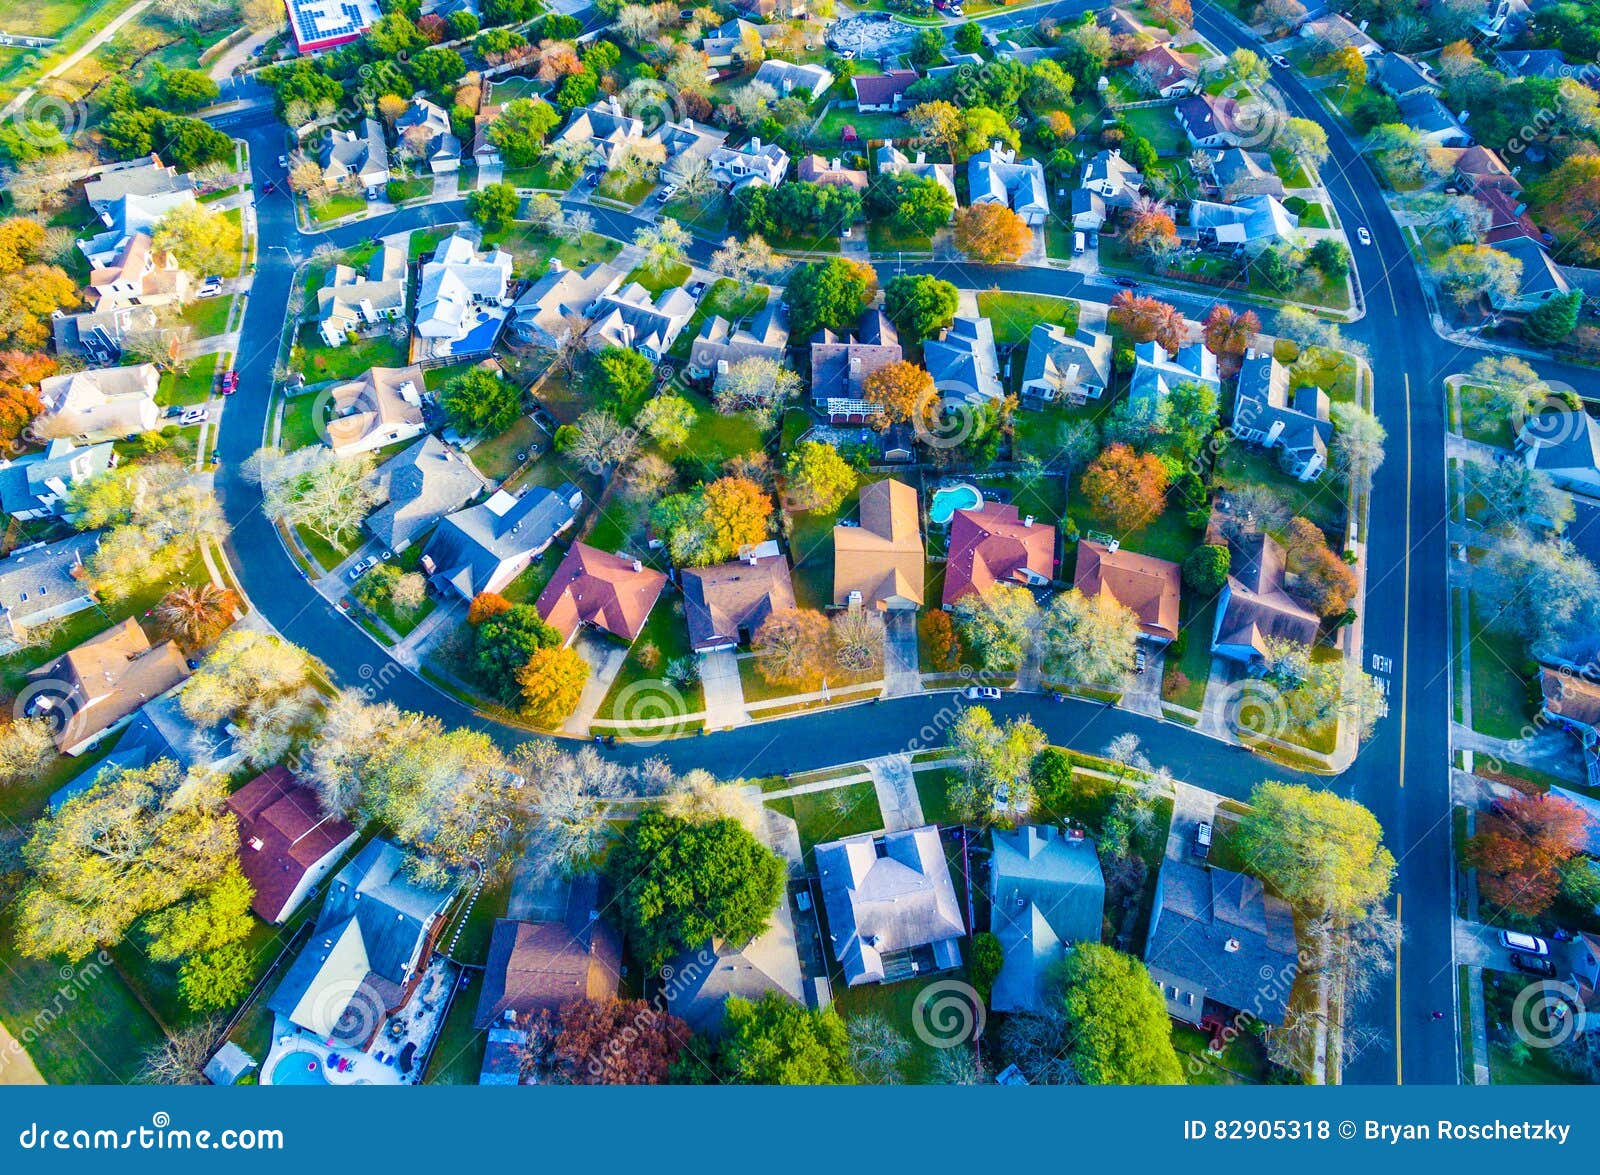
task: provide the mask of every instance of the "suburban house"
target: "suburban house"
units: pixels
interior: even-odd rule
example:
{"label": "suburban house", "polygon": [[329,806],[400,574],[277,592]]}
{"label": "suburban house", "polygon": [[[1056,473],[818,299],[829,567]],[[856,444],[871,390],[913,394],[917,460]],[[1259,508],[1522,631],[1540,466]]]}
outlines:
{"label": "suburban house", "polygon": [[969,200],[970,204],[997,203],[1007,205],[1030,227],[1042,227],[1049,214],[1048,189],[1042,164],[1036,159],[1018,160],[1015,152],[996,142],[986,149],[973,155],[968,162]]}
{"label": "suburban house", "polygon": [[153,235],[154,226],[175,208],[193,206],[196,200],[196,188],[192,178],[162,164],[158,156],[152,155],[144,159],[103,169],[84,185],[85,198],[106,229],[77,245],[93,269],[108,265],[126,249],[132,237],[138,233]]}
{"label": "suburban house", "polygon": [[66,437],[49,441],[46,448],[12,460],[0,457],[0,512],[22,521],[64,516],[68,497],[72,489],[117,466],[118,456],[112,442],[79,447]]}
{"label": "suburban house", "polygon": [[1281,200],[1285,193],[1285,185],[1273,168],[1270,157],[1236,147],[1229,147],[1214,153],[1209,178],[1211,186],[1227,204],[1247,196],[1271,196]]}
{"label": "suburban house", "polygon": [[1269,194],[1243,196],[1231,204],[1197,201],[1191,203],[1188,227],[1196,238],[1222,245],[1232,245],[1254,253],[1274,244],[1294,242],[1300,219],[1288,210],[1277,197]]}
{"label": "suburban house", "polygon": [[860,192],[866,191],[870,181],[866,170],[845,167],[839,157],[825,158],[813,153],[801,157],[796,166],[796,174],[799,181],[831,186],[851,187]]}
{"label": "suburban house", "polygon": [[1055,826],[1029,824],[1012,831],[994,830],[990,872],[991,926],[1004,951],[1004,962],[993,986],[990,1007],[998,1012],[1038,1011],[1041,1006],[1048,971],[1078,942],[1100,942],[1106,887],[1093,842],[1078,831],[1064,832]]}
{"label": "suburban house", "polygon": [[1600,1008],[1600,967],[1600,936],[1587,932],[1579,931],[1570,954],[1570,977],[1576,990],[1578,999],[1587,1014],[1578,1018],[1576,1027],[1579,1031],[1590,1033],[1600,1029],[1600,1018],[1594,1015]]}
{"label": "suburban house", "polygon": [[692,379],[718,381],[735,365],[746,359],[759,358],[782,362],[788,346],[789,332],[786,314],[780,300],[772,299],[747,325],[736,325],[720,315],[714,315],[706,319],[692,344],[685,372]]}
{"label": "suburban house", "polygon": [[1177,638],[1179,631],[1179,607],[1181,587],[1181,570],[1177,563],[1130,551],[1115,545],[1085,538],[1079,540],[1074,585],[1085,597],[1096,597],[1104,592],[1135,614],[1144,638],[1163,645]]}
{"label": "suburban house", "polygon": [[707,66],[715,71],[746,62],[748,56],[746,47],[753,40],[763,44],[785,29],[782,24],[760,24],[736,17],[701,38],[699,47],[705,55]]}
{"label": "suburban house", "polygon": [[284,1020],[323,1041],[362,1049],[375,1039],[389,1017],[407,1004],[423,973],[453,893],[449,889],[424,886],[407,876],[405,852],[389,842],[373,839],[331,882],[308,943],[288,968],[266,1006]]}
{"label": "suburban house", "polygon": [[1336,51],[1347,46],[1354,46],[1364,58],[1371,58],[1383,52],[1383,47],[1365,31],[1365,22],[1359,27],[1341,13],[1333,12],[1307,21],[1298,28],[1298,37],[1319,43],[1328,52]]}
{"label": "suburban house", "polygon": [[904,358],[896,330],[880,309],[865,312],[854,337],[841,337],[828,330],[818,331],[810,345],[812,401],[835,423],[863,423],[879,410],[863,400],[865,382],[875,371]]}
{"label": "suburban house", "polygon": [[854,76],[851,80],[858,112],[896,112],[901,109],[907,89],[921,79],[915,69],[895,68],[880,74]]}
{"label": "suburban house", "polygon": [[304,54],[317,52],[356,40],[381,18],[382,11],[378,0],[286,0],[290,30],[297,52]]}
{"label": "suburban house", "polygon": [[40,437],[53,439],[69,438],[87,442],[111,441],[160,427],[161,410],[155,399],[161,376],[154,364],[87,370],[45,377],[39,384],[39,397],[44,409],[32,426]]}
{"label": "suburban house", "polygon": [[620,157],[627,146],[644,140],[647,134],[642,119],[627,113],[617,95],[607,95],[588,107],[574,110],[568,123],[555,141],[587,143],[594,148],[607,168],[611,167]]}
{"label": "suburban house", "polygon": [[111,750],[95,764],[52,794],[49,802],[53,810],[108,778],[149,767],[161,759],[176,763],[181,772],[200,770],[228,776],[243,762],[243,755],[226,721],[210,727],[197,725],[183,713],[180,687],[155,697],[137,709],[116,734]]}
{"label": "suburban house", "polygon": [[382,123],[371,117],[362,119],[358,127],[351,129],[330,128],[320,156],[324,185],[331,189],[352,186],[369,189],[386,185],[390,177],[388,154]]}
{"label": "suburban house", "polygon": [[1213,654],[1249,668],[1258,667],[1268,639],[1289,640],[1309,647],[1314,643],[1320,627],[1319,617],[1290,596],[1285,587],[1285,552],[1271,535],[1258,532],[1231,538],[1225,534],[1214,516],[1206,537],[1208,543],[1223,543],[1230,549],[1230,571],[1219,597],[1211,647]]}
{"label": "suburban house", "polygon": [[1600,498],[1600,421],[1582,411],[1544,411],[1523,424],[1515,444],[1529,468],[1545,472],[1557,486],[1572,493]]}
{"label": "suburban house", "polygon": [[457,172],[461,166],[462,144],[453,132],[449,114],[442,108],[422,96],[414,96],[407,108],[395,121],[396,134],[401,145],[415,155],[426,160],[431,174]]}
{"label": "suburban house", "polygon": [[55,346],[58,355],[82,355],[89,364],[97,366],[114,366],[122,357],[124,341],[129,337],[159,328],[159,320],[154,308],[142,306],[126,306],[107,310],[76,313],[52,312],[51,319]]}
{"label": "suburban house", "polygon": [[1304,384],[1292,388],[1289,372],[1270,352],[1260,353],[1248,351],[1240,369],[1230,429],[1235,437],[1277,452],[1280,465],[1300,482],[1315,480],[1327,466],[1328,447],[1333,435],[1329,398],[1322,389]]}
{"label": "suburban house", "polygon": [[1574,68],[1559,49],[1502,49],[1494,53],[1494,62],[1499,69],[1510,77],[1521,78],[1531,77],[1557,81],[1581,75],[1584,67]]}
{"label": "suburban house", "polygon": [[1486,244],[1495,245],[1519,238],[1525,238],[1536,243],[1540,242],[1542,235],[1527,210],[1527,206],[1520,194],[1521,187],[1489,183],[1483,183],[1469,189],[1468,194],[1488,213],[1488,228],[1482,237]]}
{"label": "suburban house", "polygon": [[808,0],[735,0],[734,6],[737,10],[746,14],[770,21],[804,20],[808,17]]}
{"label": "suburban house", "polygon": [[666,986],[668,1011],[686,1022],[696,1032],[715,1033],[722,1024],[728,998],[734,997],[754,1001],[773,991],[797,1004],[807,1004],[808,988],[801,964],[790,903],[786,898],[779,903],[763,932],[742,945],[718,937],[680,956],[673,964],[673,981]]}
{"label": "suburban house", "polygon": [[957,315],[939,339],[926,339],[923,343],[924,366],[932,376],[945,408],[981,407],[1004,400],[1005,392],[1001,379],[992,324],[989,318]]}
{"label": "suburban house", "polygon": [[1171,356],[1160,343],[1151,340],[1134,345],[1135,367],[1131,377],[1128,396],[1131,401],[1162,401],[1179,385],[1191,383],[1209,387],[1221,398],[1221,381],[1216,357],[1200,342],[1187,343]]}
{"label": "suburban house", "polygon": [[1033,516],[1020,517],[1016,506],[987,501],[980,509],[956,509],[950,525],[943,606],[948,609],[970,593],[985,594],[996,585],[1040,587],[1052,581],[1055,569],[1055,527],[1035,520]]}
{"label": "suburban house", "polygon": [[237,824],[240,843],[238,853],[240,867],[253,889],[252,909],[264,920],[277,926],[289,918],[359,837],[357,828],[340,816],[325,814],[317,794],[278,764],[228,796],[227,805]]}
{"label": "suburban house", "polygon": [[1115,38],[1127,38],[1150,37],[1150,29],[1127,8],[1119,6],[1112,6],[1098,11],[1095,16],[1096,25],[1103,28]]}
{"label": "suburban house", "polygon": [[803,91],[809,93],[814,100],[819,99],[830,89],[834,80],[834,75],[820,64],[796,64],[775,58],[763,61],[752,80],[772,86],[780,98]]}
{"label": "suburban house", "polygon": [[717,146],[708,157],[711,173],[716,182],[726,189],[735,191],[754,184],[774,187],[781,183],[789,165],[789,155],[780,145],[763,142],[759,136],[755,136],[739,147]]}
{"label": "suburban house", "polygon": [[637,638],[667,582],[666,575],[646,567],[637,559],[600,550],[575,541],[539,596],[536,605],[539,614],[569,642],[582,626],[599,629],[630,644]]}
{"label": "suburban house", "polygon": [[1447,106],[1433,93],[1425,92],[1403,99],[1398,103],[1402,121],[1417,132],[1425,144],[1436,147],[1464,147],[1470,143],[1470,137]]}
{"label": "suburban house", "polygon": [[1023,407],[1039,408],[1054,402],[1078,403],[1101,398],[1111,382],[1113,347],[1109,334],[1080,327],[1070,336],[1061,325],[1041,322],[1034,324],[1029,337],[1020,396]]}
{"label": "suburban house", "polygon": [[422,568],[439,590],[453,592],[468,603],[481,592],[498,592],[573,524],[583,499],[580,490],[569,482],[556,490],[536,485],[523,490],[520,498],[502,489],[484,502],[445,516],[422,555]]}
{"label": "suburban house", "polygon": [[665,121],[650,137],[660,143],[666,152],[666,162],[660,172],[669,183],[704,161],[708,166],[712,154],[726,142],[728,131],[686,118],[676,121]]}
{"label": "suburban house", "polygon": [[427,434],[407,449],[383,462],[375,472],[376,491],[384,504],[367,516],[363,525],[389,552],[400,552],[423,535],[445,515],[460,508],[486,490],[488,483],[467,458],[432,434]]}
{"label": "suburban house", "polygon": [[362,327],[400,318],[406,311],[408,260],[405,249],[380,244],[372,256],[363,275],[349,265],[337,264],[329,270],[316,294],[317,305],[315,319],[320,337],[327,346],[338,347],[345,343],[351,333]]}
{"label": "suburban house", "polygon": [[859,525],[837,525],[833,532],[834,551],[833,606],[838,607],[867,607],[881,611],[913,611],[923,606],[925,594],[925,550],[919,524],[918,492],[906,483],[890,478],[863,485],[859,494]]}
{"label": "suburban house", "polygon": [[1073,227],[1080,230],[1097,231],[1103,227],[1109,209],[1124,209],[1132,206],[1144,185],[1144,176],[1133,164],[1122,158],[1120,148],[1100,150],[1085,163],[1079,186],[1072,192],[1071,205]]}
{"label": "suburban house", "polygon": [[415,332],[432,356],[467,356],[489,352],[509,311],[507,296],[513,268],[513,256],[498,248],[480,254],[472,239],[458,232],[443,240],[420,269]]}
{"label": "suburban house", "polygon": [[1369,65],[1369,79],[1383,92],[1398,101],[1424,94],[1438,95],[1441,88],[1428,68],[1405,54],[1386,52],[1376,62]]}
{"label": "suburban house", "polygon": [[32,693],[27,709],[29,716],[43,716],[61,722],[54,739],[61,754],[76,755],[92,746],[107,734],[123,726],[142,706],[184,682],[189,674],[182,651],[170,640],[153,645],[136,620],[131,618],[97,635],[28,674],[29,681],[50,684]]}
{"label": "suburban house", "polygon": [[775,541],[768,540],[737,560],[713,566],[681,569],[678,573],[684,600],[691,647],[696,653],[723,650],[747,645],[772,613],[796,609],[796,604],[788,562]]}
{"label": "suburban house", "polygon": [[1499,187],[1514,195],[1522,193],[1522,185],[1502,159],[1492,150],[1479,144],[1457,149],[1452,152],[1453,177],[1460,188],[1473,191],[1484,186]]}
{"label": "suburban house", "polygon": [[1497,309],[1517,313],[1528,313],[1550,300],[1569,293],[1571,288],[1565,276],[1539,240],[1519,236],[1492,243],[1492,247],[1522,263],[1519,287],[1515,295],[1509,298],[1499,297],[1492,293],[1490,299]]}
{"label": "suburban house", "polygon": [[100,535],[97,531],[73,535],[52,543],[37,542],[15,548],[0,561],[0,654],[17,649],[29,628],[93,607],[95,600],[88,584],[83,561],[97,549]]}
{"label": "suburban house", "polygon": [[514,302],[507,332],[518,341],[546,347],[556,347],[580,326],[586,331],[589,325],[589,312],[597,299],[618,289],[625,275],[623,270],[604,262],[596,262],[581,271],[566,268],[557,258],[552,258],[548,271],[528,287]]}
{"label": "suburban house", "polygon": [[1241,128],[1239,103],[1231,97],[1220,97],[1207,94],[1196,94],[1183,99],[1174,106],[1175,116],[1191,147],[1238,147],[1246,132]]}
{"label": "suburban house", "polygon": [[421,367],[413,365],[403,368],[371,368],[357,379],[336,385],[330,391],[332,414],[326,425],[326,443],[340,456],[368,452],[415,437],[426,430],[426,420],[421,406],[425,384]]}
{"label": "suburban house", "polygon": [[618,291],[601,294],[590,309],[591,325],[588,335],[592,347],[614,346],[639,352],[654,362],[663,360],[693,315],[697,305],[695,297],[682,287],[667,289],[653,299],[648,289],[635,280]]}
{"label": "suburban house", "polygon": [[190,294],[190,279],[170,251],[155,249],[152,238],[146,231],[135,232],[124,241],[119,250],[91,271],[85,299],[95,311],[105,311],[133,305],[164,306],[187,301]]}
{"label": "suburban house", "polygon": [[1136,79],[1148,83],[1148,91],[1162,98],[1171,98],[1192,93],[1198,84],[1199,70],[1196,57],[1176,50],[1166,44],[1159,44],[1135,57],[1133,64]]}
{"label": "suburban house", "polygon": [[1267,893],[1259,879],[1217,868],[1207,868],[1170,856],[1162,862],[1144,958],[1173,1018],[1191,1024],[1228,1019],[1239,1011],[1270,1025],[1282,1024],[1291,987],[1300,967],[1292,912],[1286,902]]}
{"label": "suburban house", "polygon": [[1557,728],[1566,731],[1576,737],[1586,750],[1592,753],[1600,746],[1600,684],[1577,674],[1540,667],[1541,717]]}
{"label": "suburban house", "polygon": [[569,885],[564,918],[540,923],[500,918],[494,924],[473,1026],[480,1029],[523,1023],[543,1013],[557,1014],[562,1005],[573,1000],[604,1000],[617,995],[621,970],[621,940],[615,930],[599,916],[599,881],[592,873],[575,877]]}
{"label": "suburban house", "polygon": [[814,856],[825,908],[832,951],[849,985],[895,981],[960,966],[960,941],[967,932],[936,826],[926,825],[910,830],[853,836],[815,846]]}
{"label": "suburban house", "polygon": [[490,104],[487,97],[492,91],[492,82],[486,79],[483,86],[483,98],[473,121],[473,138],[472,151],[474,164],[481,169],[486,168],[495,169],[502,168],[504,161],[498,149],[489,137],[488,130],[503,112],[503,104]]}
{"label": "suburban house", "polygon": [[879,147],[876,156],[876,166],[880,175],[906,173],[921,179],[932,179],[947,191],[952,199],[952,218],[958,202],[954,176],[954,165],[928,162],[924,151],[918,150],[914,158],[908,156],[897,148],[891,141]]}

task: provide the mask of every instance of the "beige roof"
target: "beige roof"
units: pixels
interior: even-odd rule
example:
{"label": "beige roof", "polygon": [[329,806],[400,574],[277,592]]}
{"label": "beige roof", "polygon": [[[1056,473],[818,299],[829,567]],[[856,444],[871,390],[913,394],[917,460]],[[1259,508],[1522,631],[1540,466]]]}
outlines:
{"label": "beige roof", "polygon": [[1113,550],[1101,542],[1085,539],[1078,544],[1075,585],[1087,597],[1106,592],[1137,616],[1142,630],[1149,635],[1171,640],[1178,636],[1181,572],[1178,564],[1120,548]]}
{"label": "beige roof", "polygon": [[835,558],[833,603],[840,606],[848,604],[851,592],[860,592],[863,603],[882,609],[893,606],[921,606],[924,601],[924,548],[919,526],[918,496],[914,488],[893,478],[871,483],[860,490],[860,526],[853,527],[838,526],[834,531]]}
{"label": "beige roof", "polygon": [[81,745],[185,680],[189,673],[181,651],[169,640],[153,646],[136,620],[130,618],[30,673],[32,680],[54,682],[58,687],[37,696],[50,702],[52,708],[64,708],[68,716],[55,738],[63,752]]}
{"label": "beige roof", "polygon": [[154,399],[161,375],[153,364],[139,365],[81,371],[49,377],[41,381],[39,392],[45,411],[36,424],[39,432],[44,437],[123,435],[144,431],[154,426],[159,416]]}
{"label": "beige roof", "polygon": [[[421,366],[412,365],[404,368],[372,368],[356,380],[336,386],[331,394],[335,415],[327,425],[328,444],[337,452],[355,447],[372,432],[396,425],[423,427],[426,422],[419,402],[425,384]],[[407,385],[419,400],[414,403],[407,399]]]}

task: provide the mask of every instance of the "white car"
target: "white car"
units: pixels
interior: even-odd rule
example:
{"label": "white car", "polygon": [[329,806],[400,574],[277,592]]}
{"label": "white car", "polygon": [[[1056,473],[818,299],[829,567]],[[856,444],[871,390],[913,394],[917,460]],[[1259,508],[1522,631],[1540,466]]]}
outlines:
{"label": "white car", "polygon": [[288,158],[286,154],[281,154],[277,157],[277,161],[279,168],[286,170],[288,169]]}
{"label": "white car", "polygon": [[1357,228],[1357,237],[1360,243],[1364,246],[1370,246],[1372,243],[1372,238],[1367,228],[1363,226]]}
{"label": "white car", "polygon": [[183,411],[180,417],[180,426],[189,426],[201,424],[208,420],[208,411],[202,407],[193,407]]}
{"label": "white car", "polygon": [[196,297],[203,298],[213,297],[221,293],[223,281],[220,275],[211,275],[206,277],[196,293]]}
{"label": "white car", "polygon": [[969,700],[988,700],[995,701],[1000,700],[1002,695],[1000,689],[993,687],[970,686],[964,692],[964,696]]}
{"label": "white car", "polygon": [[361,560],[351,568],[348,574],[348,578],[352,581],[358,580],[365,572],[375,565],[378,561],[376,557],[368,557]]}
{"label": "white car", "polygon": [[1280,68],[1287,69],[1291,68],[1291,63],[1285,56],[1279,55],[1272,55],[1270,59],[1274,65]]}
{"label": "white car", "polygon": [[1544,939],[1525,933],[1501,929],[1499,933],[1499,941],[1502,946],[1510,950],[1542,957],[1549,956],[1550,946]]}

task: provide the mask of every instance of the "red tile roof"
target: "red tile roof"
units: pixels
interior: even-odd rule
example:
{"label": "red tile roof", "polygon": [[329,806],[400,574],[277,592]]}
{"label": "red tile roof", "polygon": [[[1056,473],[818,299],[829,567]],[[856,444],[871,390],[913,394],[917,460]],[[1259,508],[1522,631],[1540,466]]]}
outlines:
{"label": "red tile roof", "polygon": [[284,908],[306,874],[356,834],[356,828],[340,817],[323,815],[317,795],[282,766],[275,766],[231,795],[226,802],[236,817],[240,839],[239,857],[241,868],[256,892],[251,906],[265,921],[277,923],[293,911]]}
{"label": "red tile roof", "polygon": [[997,583],[1022,586],[1033,576],[1048,582],[1054,574],[1055,527],[1038,521],[1026,526],[1015,506],[990,502],[979,510],[957,510],[952,517],[943,603],[947,608],[971,592],[985,594]]}
{"label": "red tile roof", "polygon": [[535,604],[540,615],[568,639],[581,623],[590,623],[630,642],[636,638],[667,581],[665,576],[629,557],[608,553],[575,541]]}

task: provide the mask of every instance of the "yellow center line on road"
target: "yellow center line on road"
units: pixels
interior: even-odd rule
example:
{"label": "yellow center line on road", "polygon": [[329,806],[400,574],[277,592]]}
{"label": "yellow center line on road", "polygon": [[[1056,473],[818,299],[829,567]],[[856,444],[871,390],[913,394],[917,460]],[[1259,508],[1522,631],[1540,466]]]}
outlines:
{"label": "yellow center line on road", "polygon": [[[1395,1043],[1396,1065],[1396,1085],[1403,1085],[1401,1014],[1401,948],[1397,940],[1395,970],[1395,1020],[1396,1026]],[[1403,925],[1403,894],[1396,894],[1396,920]]]}

